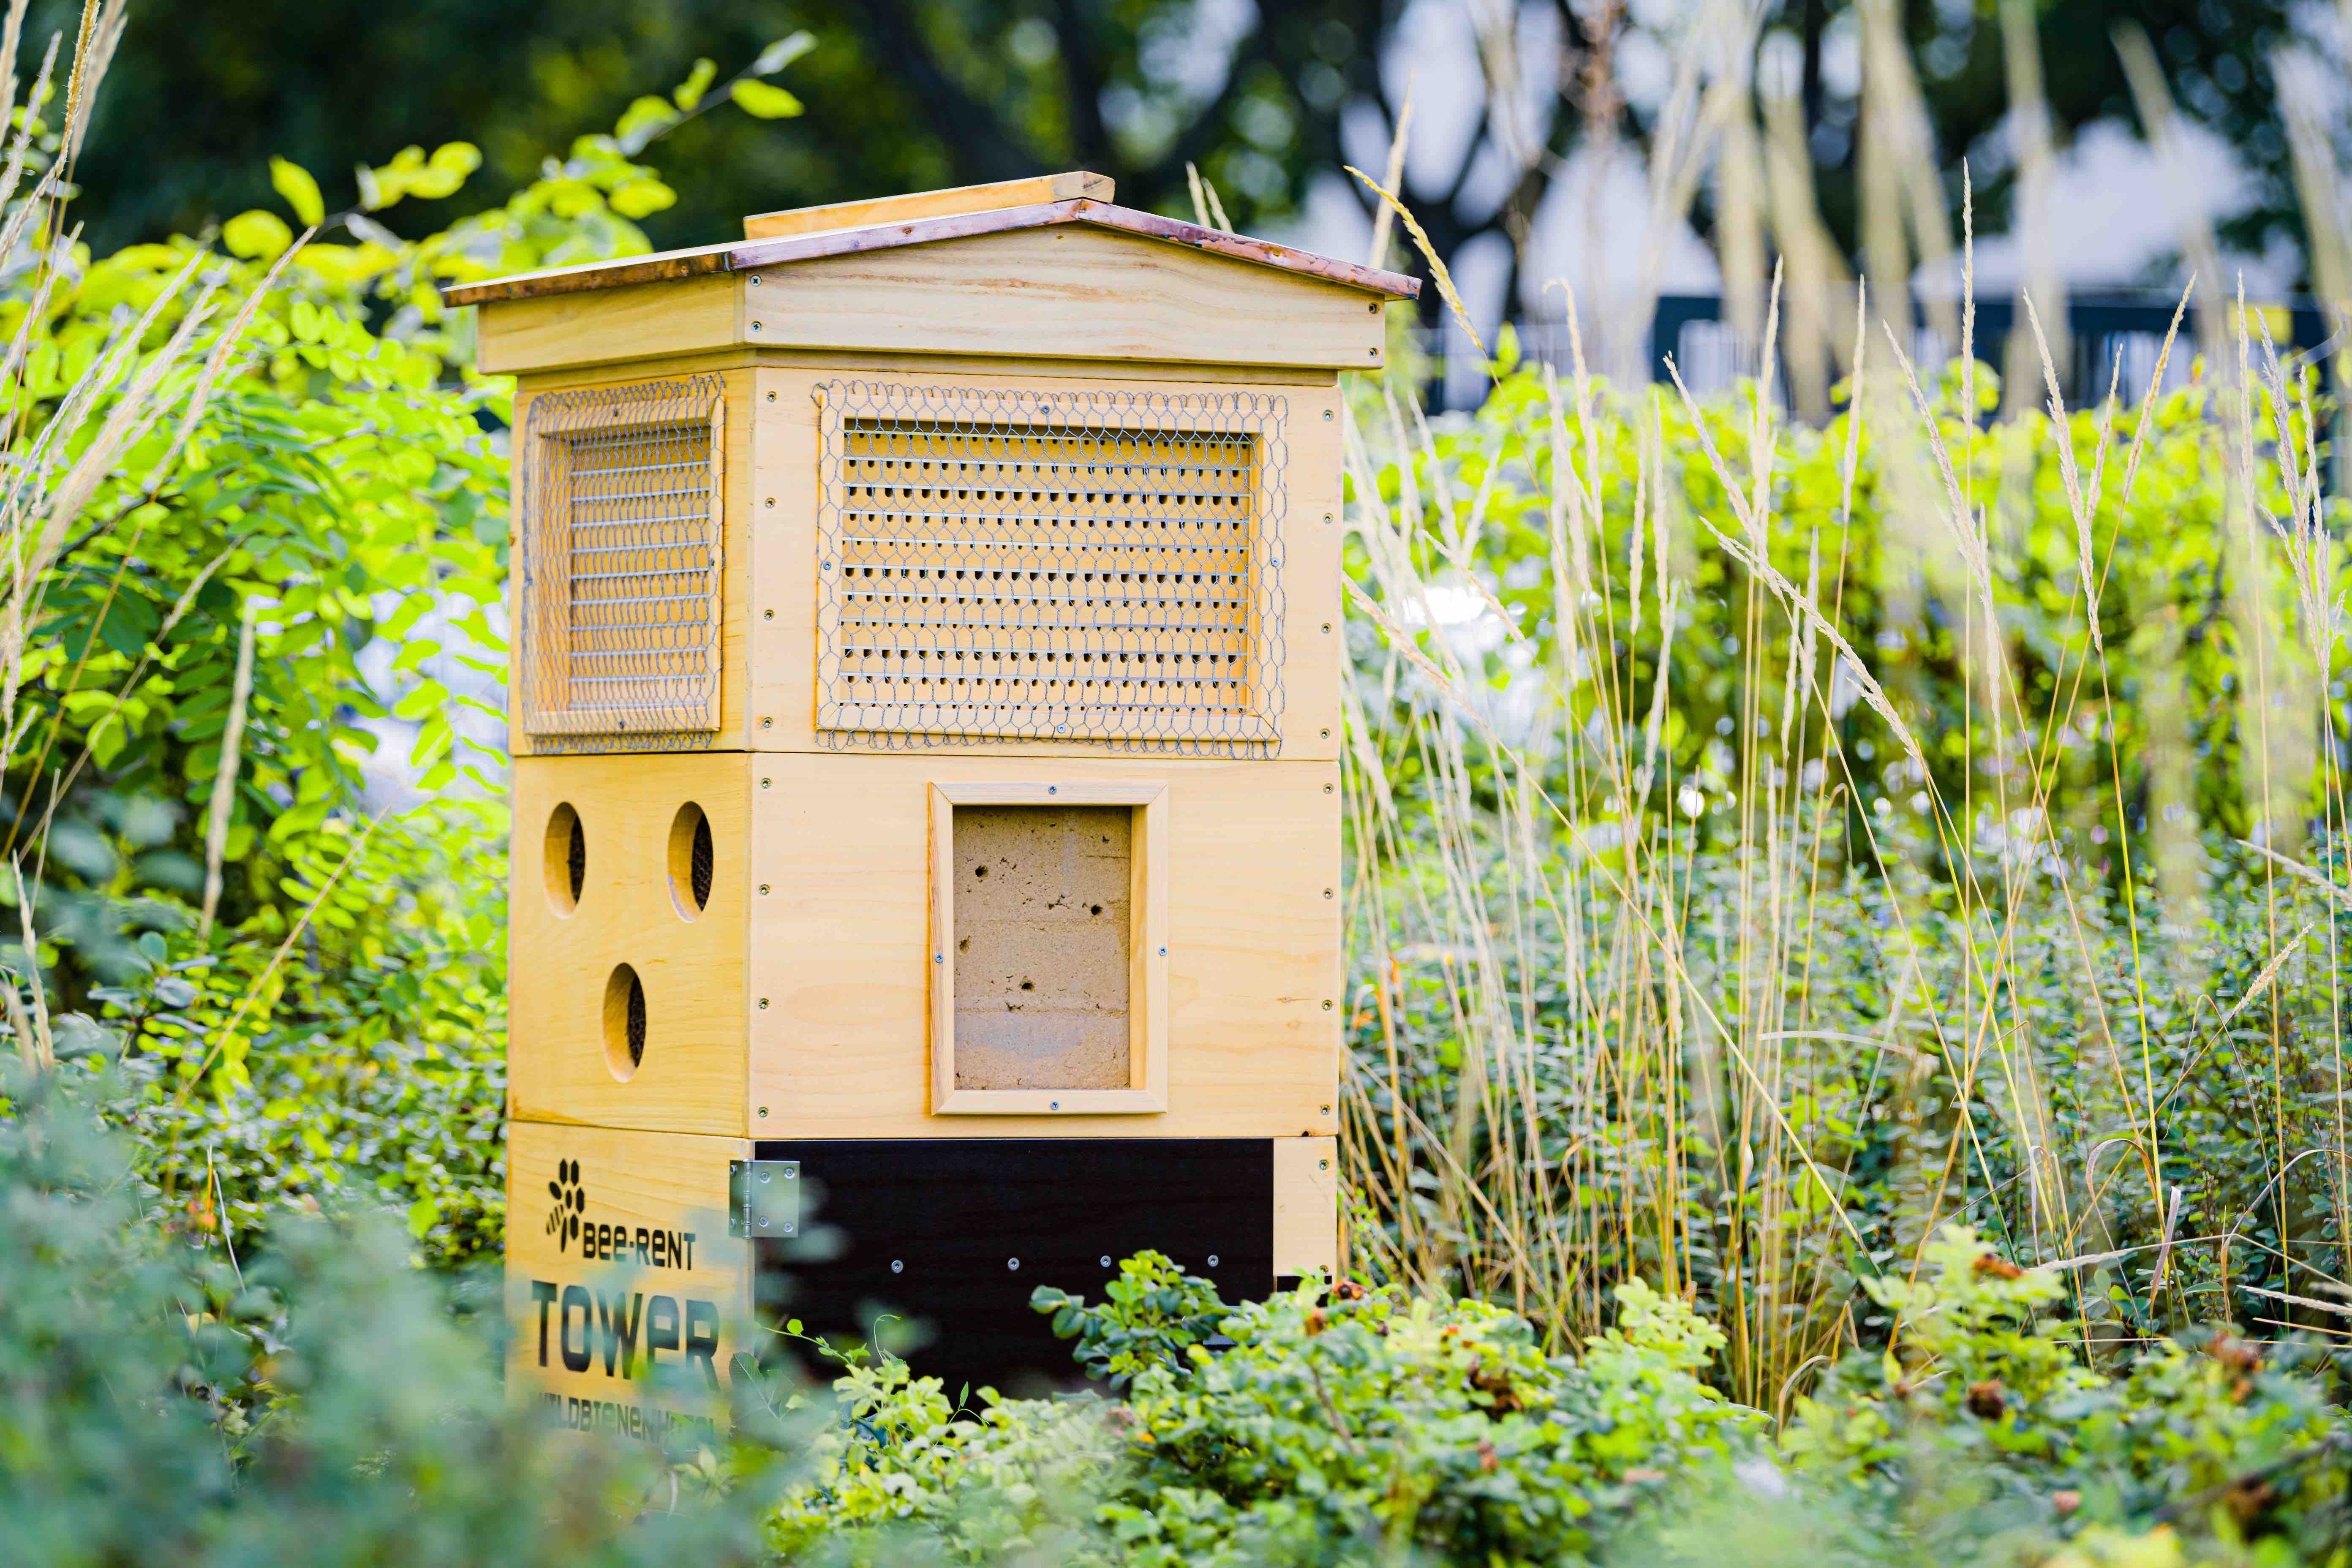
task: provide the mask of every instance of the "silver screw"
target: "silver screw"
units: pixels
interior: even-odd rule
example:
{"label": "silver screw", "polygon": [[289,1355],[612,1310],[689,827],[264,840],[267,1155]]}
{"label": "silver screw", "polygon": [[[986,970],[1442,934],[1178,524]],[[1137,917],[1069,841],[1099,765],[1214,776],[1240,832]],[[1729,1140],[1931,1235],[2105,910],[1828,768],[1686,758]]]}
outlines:
{"label": "silver screw", "polygon": [[768,1184],[772,1179],[770,1172],[762,1171],[760,1175],[760,1182],[763,1184]]}
{"label": "silver screw", "polygon": [[787,1221],[783,1224],[781,1228],[783,1235],[792,1236],[796,1234],[796,1223]]}
{"label": "silver screw", "polygon": [[1009,1271],[1017,1271],[1020,1267],[1020,1260],[1016,1258],[1008,1258],[1007,1267]]}
{"label": "silver screw", "polygon": [[1098,1260],[1099,1266],[1106,1268],[1111,1268],[1112,1260],[1109,1255],[1102,1255]]}
{"label": "silver screw", "polygon": [[762,1216],[758,1219],[757,1224],[760,1228],[768,1228],[770,1224],[769,1220],[766,1216]]}
{"label": "silver screw", "polygon": [[1207,1265],[1213,1268],[1219,1266],[1219,1255],[1212,1254],[1207,1257]]}
{"label": "silver screw", "polygon": [[894,1259],[890,1264],[891,1272],[898,1274],[903,1272],[904,1264],[902,1260]]}
{"label": "silver screw", "polygon": [[1058,1100],[1049,1101],[1049,1110],[1058,1111],[1059,1107]]}
{"label": "silver screw", "polygon": [[767,1010],[770,1005],[770,999],[762,997],[758,1000],[758,1006],[760,1010]]}

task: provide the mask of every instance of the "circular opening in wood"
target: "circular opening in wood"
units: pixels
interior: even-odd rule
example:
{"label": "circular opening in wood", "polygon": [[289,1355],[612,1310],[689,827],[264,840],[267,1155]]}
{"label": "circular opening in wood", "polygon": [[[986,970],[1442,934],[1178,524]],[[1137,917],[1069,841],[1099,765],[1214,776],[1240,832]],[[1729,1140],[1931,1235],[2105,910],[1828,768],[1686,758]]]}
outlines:
{"label": "circular opening in wood", "polygon": [[586,876],[586,849],[584,830],[576,811],[568,802],[556,806],[547,824],[542,858],[546,890],[550,905],[558,916],[568,916],[574,912],[584,890]]}
{"label": "circular opening in wood", "polygon": [[604,1008],[604,1043],[608,1068],[617,1080],[628,1081],[642,1062],[647,1033],[647,1012],[644,987],[633,967],[624,963],[614,970],[605,987]]}
{"label": "circular opening in wood", "polygon": [[711,894],[715,866],[715,850],[711,828],[706,814],[698,805],[689,802],[678,809],[668,836],[667,862],[673,903],[683,919],[693,920],[707,908]]}

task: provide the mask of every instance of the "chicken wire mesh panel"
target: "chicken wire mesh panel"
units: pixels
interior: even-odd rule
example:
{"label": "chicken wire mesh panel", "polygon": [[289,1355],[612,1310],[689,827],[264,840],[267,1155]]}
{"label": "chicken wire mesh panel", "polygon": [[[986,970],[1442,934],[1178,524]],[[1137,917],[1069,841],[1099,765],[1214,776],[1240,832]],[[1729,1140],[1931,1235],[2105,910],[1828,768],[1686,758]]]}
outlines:
{"label": "chicken wire mesh panel", "polygon": [[1038,740],[1135,750],[1263,757],[1280,741],[1285,399],[1252,394],[1051,393],[832,381],[815,389],[820,418],[818,731],[828,744],[902,747]]}
{"label": "chicken wire mesh panel", "polygon": [[527,527],[522,531],[523,619],[520,673],[526,727],[537,750],[555,752],[664,749],[706,744],[718,727],[721,548],[719,461],[724,406],[719,377],[701,377],[546,395],[532,401],[525,421]]}

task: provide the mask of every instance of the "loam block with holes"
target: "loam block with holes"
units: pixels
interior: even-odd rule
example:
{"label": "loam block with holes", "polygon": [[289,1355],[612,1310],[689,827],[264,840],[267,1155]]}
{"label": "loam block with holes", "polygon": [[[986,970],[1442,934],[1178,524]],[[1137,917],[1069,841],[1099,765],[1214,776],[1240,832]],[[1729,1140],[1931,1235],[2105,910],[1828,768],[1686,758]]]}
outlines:
{"label": "loam block with holes", "polygon": [[[730,1223],[810,1300],[914,1302],[959,1247],[1010,1245],[941,1219],[941,1194],[980,1180],[1034,1258],[1157,1245],[1246,1293],[1338,1260],[1333,1142],[1339,1059],[1340,372],[1382,363],[1385,303],[1415,294],[1412,279],[1117,206],[1108,180],[1072,174],[747,218],[745,240],[468,286],[449,298],[478,307],[481,365],[516,375],[510,1109],[540,1161],[570,1171],[563,1140],[740,1165]],[[934,1359],[983,1371],[1034,1350],[1034,1324],[978,1322],[969,1289]],[[784,1166],[822,1180],[835,1218],[753,1211]],[[786,1254],[826,1228],[830,1259]]]}

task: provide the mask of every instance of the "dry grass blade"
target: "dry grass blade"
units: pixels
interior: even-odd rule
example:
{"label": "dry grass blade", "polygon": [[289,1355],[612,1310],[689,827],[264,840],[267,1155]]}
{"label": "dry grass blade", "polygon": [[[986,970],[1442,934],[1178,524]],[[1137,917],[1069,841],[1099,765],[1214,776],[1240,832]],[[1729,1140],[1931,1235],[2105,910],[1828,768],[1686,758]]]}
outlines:
{"label": "dry grass blade", "polygon": [[1441,296],[1484,360],[1489,357],[1486,347],[1459,295],[1443,258],[1438,256],[1428,236],[1408,207],[1392,193],[1359,169],[1349,164],[1345,171],[1363,184],[1402,224],[1429,267]]}

